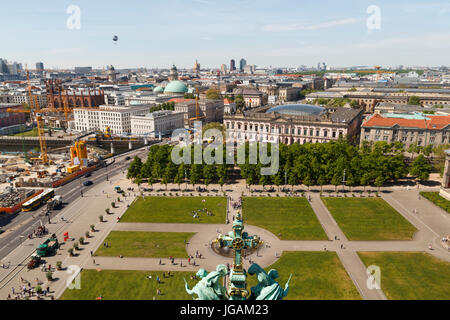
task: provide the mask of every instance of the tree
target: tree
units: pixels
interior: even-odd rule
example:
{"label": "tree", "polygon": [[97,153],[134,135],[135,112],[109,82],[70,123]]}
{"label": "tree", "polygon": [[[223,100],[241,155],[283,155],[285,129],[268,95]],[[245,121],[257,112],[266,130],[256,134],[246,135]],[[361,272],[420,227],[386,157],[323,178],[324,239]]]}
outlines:
{"label": "tree", "polygon": [[207,130],[211,129],[215,129],[221,132],[222,134],[223,140],[225,137],[225,131],[224,126],[220,123],[216,122],[212,122],[210,123],[209,123],[204,126],[203,125],[202,134],[204,134]]}
{"label": "tree", "polygon": [[410,96],[408,100],[408,104],[413,105],[421,105],[421,102],[420,97],[416,96]]}
{"label": "tree", "polygon": [[223,186],[227,180],[228,178],[228,170],[226,165],[222,164],[217,166],[216,171],[217,175],[219,179],[218,183],[220,184],[221,188],[222,192],[223,190]]}
{"label": "tree", "polygon": [[215,89],[211,88],[206,93],[206,99],[213,100],[217,100],[222,99],[222,97],[219,91]]}
{"label": "tree", "polygon": [[280,191],[280,185],[283,184],[283,178],[281,174],[281,171],[279,171],[275,176],[273,179],[273,183],[278,187],[278,191]]}
{"label": "tree", "polygon": [[140,175],[142,167],[142,160],[137,156],[135,156],[134,159],[130,165],[128,169],[127,176],[128,179],[132,178],[136,178]]}
{"label": "tree", "polygon": [[320,185],[321,189],[321,194],[323,190],[323,185],[325,185],[327,181],[326,182],[326,177],[322,174],[320,174],[318,179],[317,182]]}
{"label": "tree", "polygon": [[177,173],[177,168],[170,160],[164,171],[163,177],[163,181],[162,181],[166,186],[166,191],[167,189],[167,184],[172,181],[175,177]]}
{"label": "tree", "polygon": [[194,189],[195,187],[195,185],[199,183],[202,176],[202,170],[201,165],[197,164],[193,164],[191,168],[189,178],[190,182],[193,186]]}
{"label": "tree", "polygon": [[378,192],[380,192],[380,188],[382,187],[386,180],[386,178],[385,177],[380,175],[376,178],[374,183],[377,188],[378,186]]}
{"label": "tree", "polygon": [[432,171],[432,167],[428,162],[424,155],[419,155],[414,161],[411,165],[409,171],[411,175],[417,179],[422,180],[428,180],[429,176]]}
{"label": "tree", "polygon": [[331,182],[331,184],[335,186],[335,191],[337,191],[337,187],[341,184],[341,180],[339,175],[337,174],[335,174],[332,179]]}
{"label": "tree", "polygon": [[204,181],[206,188],[207,188],[210,183],[214,181],[216,175],[216,171],[214,165],[205,165],[203,169],[203,173]]}
{"label": "tree", "polygon": [[246,106],[245,101],[242,95],[237,95],[234,101],[236,105],[236,110],[242,111],[244,110]]}

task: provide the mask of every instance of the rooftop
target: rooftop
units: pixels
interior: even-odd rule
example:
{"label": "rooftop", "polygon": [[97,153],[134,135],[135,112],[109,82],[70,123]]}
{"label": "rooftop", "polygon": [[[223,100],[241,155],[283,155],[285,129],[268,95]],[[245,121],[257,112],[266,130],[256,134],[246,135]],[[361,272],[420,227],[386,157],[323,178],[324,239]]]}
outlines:
{"label": "rooftop", "polygon": [[318,106],[303,104],[290,104],[288,105],[282,105],[270,108],[270,109],[265,112],[268,113],[277,113],[291,115],[318,115],[322,114],[326,112],[326,109],[322,107]]}
{"label": "rooftop", "polygon": [[363,127],[378,127],[391,128],[397,126],[407,128],[413,128],[433,130],[441,130],[446,127],[450,125],[450,116],[441,116],[427,115],[422,119],[416,119],[392,117],[386,117],[383,115],[375,114],[363,123]]}

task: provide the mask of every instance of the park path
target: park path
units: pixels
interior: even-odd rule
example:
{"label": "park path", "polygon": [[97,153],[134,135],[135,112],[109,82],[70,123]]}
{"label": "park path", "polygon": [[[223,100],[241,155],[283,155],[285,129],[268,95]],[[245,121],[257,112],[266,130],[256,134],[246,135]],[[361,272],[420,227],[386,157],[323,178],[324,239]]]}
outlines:
{"label": "park path", "polygon": [[[208,225],[204,224],[118,223],[116,218],[123,215],[127,205],[133,201],[135,195],[130,196],[107,218],[107,222],[99,223],[98,217],[110,203],[109,195],[101,194],[100,190],[110,188],[114,185],[119,185],[124,189],[133,185],[122,176],[111,182],[106,182],[86,194],[86,198],[94,201],[76,202],[65,216],[71,222],[56,231],[60,238],[63,229],[76,239],[89,229],[90,224],[96,225],[97,231],[76,257],[68,257],[61,259],[61,255],[47,259],[54,266],[57,260],[63,260],[63,266],[74,265],[88,269],[141,270],[150,271],[185,271],[194,272],[203,267],[210,271],[214,270],[217,264],[229,263],[233,260],[219,256],[212,251],[210,244],[216,238],[218,233],[226,233],[231,231],[231,219],[238,211],[229,206],[225,224]],[[250,234],[258,234],[265,243],[259,252],[247,257],[244,261],[244,267],[249,268],[248,258],[266,268],[276,262],[284,251],[335,251],[361,295],[365,299],[387,299],[381,290],[368,290],[366,283],[367,279],[366,268],[357,254],[358,251],[420,251],[430,253],[443,260],[450,261],[450,253],[439,247],[440,238],[450,231],[450,216],[425,199],[419,200],[417,191],[391,188],[391,192],[381,195],[385,200],[413,224],[418,230],[412,241],[348,241],[317,193],[311,193],[311,205],[329,239],[324,241],[282,241],[265,229],[245,224],[245,230]],[[187,253],[194,256],[197,250],[203,255],[205,259],[196,259],[196,265],[187,265],[187,259],[176,259],[175,265],[171,265],[167,258],[160,259],[122,257],[90,257],[89,252],[94,251],[101,246],[111,230],[122,231],[191,232],[196,233],[190,240],[186,247]],[[12,286],[18,288],[20,275],[29,280],[38,276],[44,279],[42,271],[36,269],[28,272],[25,268],[9,279],[1,282],[0,299],[5,299]],[[57,299],[66,289],[66,280],[73,276],[64,271],[58,271],[53,274],[58,280],[51,285]],[[246,189],[234,187],[226,194],[231,197],[231,201],[237,201]],[[430,242],[434,244],[435,250],[427,250]],[[411,209],[416,209],[420,212],[414,215]],[[25,241],[24,245],[36,246]],[[73,243],[69,242],[63,252]],[[416,192],[417,196],[411,196],[411,192]],[[183,267],[179,264],[183,261]]]}
{"label": "park path", "polygon": [[[322,201],[320,195],[315,193],[310,195],[310,203],[322,226],[331,241],[328,250],[333,249],[337,254],[343,266],[346,270],[349,276],[358,290],[362,298],[366,300],[385,300],[387,299],[382,290],[369,289],[367,285],[367,277],[366,268],[356,252],[361,248],[353,245],[349,246],[350,243],[325,205]],[[362,242],[362,244],[369,244],[366,242]]]}

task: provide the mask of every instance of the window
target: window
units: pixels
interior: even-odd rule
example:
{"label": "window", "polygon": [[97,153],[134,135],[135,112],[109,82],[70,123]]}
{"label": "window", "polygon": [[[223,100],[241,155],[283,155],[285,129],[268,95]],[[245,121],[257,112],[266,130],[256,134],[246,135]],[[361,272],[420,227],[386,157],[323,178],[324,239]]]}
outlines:
{"label": "window", "polygon": [[318,130],[316,130],[316,136],[319,136],[320,135],[320,131]]}
{"label": "window", "polygon": [[384,136],[383,139],[384,141],[388,141],[389,137],[388,136]]}
{"label": "window", "polygon": [[376,135],[375,138],[376,141],[379,141],[380,139],[380,135]]}
{"label": "window", "polygon": [[313,129],[310,129],[310,134],[308,135],[313,136]]}
{"label": "window", "polygon": [[332,137],[335,138],[336,138],[336,131],[333,131],[332,133]]}

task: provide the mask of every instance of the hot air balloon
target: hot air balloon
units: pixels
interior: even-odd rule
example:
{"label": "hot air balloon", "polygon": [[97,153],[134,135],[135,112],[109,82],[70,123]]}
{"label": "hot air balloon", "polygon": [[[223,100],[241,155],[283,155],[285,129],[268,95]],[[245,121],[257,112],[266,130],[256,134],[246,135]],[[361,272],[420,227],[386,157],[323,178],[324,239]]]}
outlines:
{"label": "hot air balloon", "polygon": [[118,41],[118,37],[116,34],[113,38],[113,41],[116,42]]}

